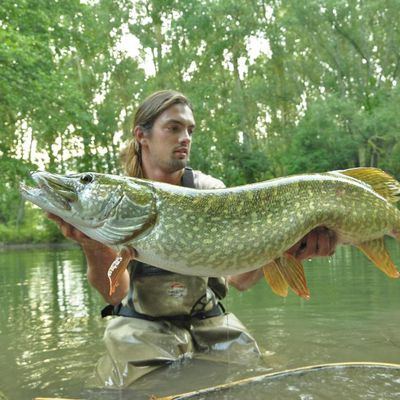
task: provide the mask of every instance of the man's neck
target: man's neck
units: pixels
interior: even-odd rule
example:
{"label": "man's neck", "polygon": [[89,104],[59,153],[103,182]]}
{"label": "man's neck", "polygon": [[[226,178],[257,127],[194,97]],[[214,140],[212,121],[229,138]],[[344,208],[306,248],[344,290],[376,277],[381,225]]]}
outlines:
{"label": "man's neck", "polygon": [[181,185],[181,181],[184,171],[184,169],[171,173],[167,173],[161,170],[152,170],[148,171],[144,168],[144,178],[152,180],[167,183],[175,185]]}

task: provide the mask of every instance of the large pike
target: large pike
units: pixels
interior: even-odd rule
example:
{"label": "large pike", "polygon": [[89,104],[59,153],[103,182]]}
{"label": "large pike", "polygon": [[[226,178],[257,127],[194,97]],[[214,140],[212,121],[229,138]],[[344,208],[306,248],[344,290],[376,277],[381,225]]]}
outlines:
{"label": "large pike", "polygon": [[93,173],[87,173],[65,176],[42,172],[34,172],[31,177],[38,183],[36,188],[21,187],[22,196],[48,212],[54,213],[92,238],[117,250],[119,255],[109,269],[110,293],[114,291],[118,278],[129,262],[129,248],[134,248],[140,261],[177,273],[202,276],[221,276],[237,274],[263,267],[265,277],[275,293],[285,296],[290,286],[299,296],[309,298],[309,293],[301,263],[286,252],[290,248],[315,227],[324,226],[336,232],[339,243],[354,245],[360,249],[388,276],[395,278],[400,276],[384,247],[384,235],[391,235],[400,241],[400,211],[392,204],[400,198],[400,183],[378,168],[357,168],[348,170],[323,173],[296,175],[238,187],[213,190],[199,190],[128,177]]}

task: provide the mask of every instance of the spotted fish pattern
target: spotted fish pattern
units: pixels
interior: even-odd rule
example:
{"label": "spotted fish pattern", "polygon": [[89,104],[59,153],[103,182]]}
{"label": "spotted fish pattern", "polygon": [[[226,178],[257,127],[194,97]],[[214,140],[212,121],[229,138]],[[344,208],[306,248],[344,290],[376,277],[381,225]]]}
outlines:
{"label": "spotted fish pattern", "polygon": [[[59,216],[91,237],[120,251],[130,247],[135,248],[139,261],[178,273],[202,276],[224,276],[242,273],[262,267],[268,282],[276,294],[287,295],[287,286],[303,297],[308,298],[309,294],[302,266],[297,260],[287,254],[287,250],[314,228],[324,226],[337,233],[338,243],[354,245],[359,248],[387,275],[395,278],[400,276],[384,247],[383,239],[386,234],[400,240],[400,212],[394,204],[400,197],[400,184],[386,172],[373,168],[357,168],[349,170],[291,176],[233,188],[199,190],[134,178],[92,173],[63,176],[40,171],[31,175],[37,183],[37,188],[21,187],[22,195],[40,207]],[[121,267],[114,263],[110,278],[112,291],[126,262],[121,262]]]}

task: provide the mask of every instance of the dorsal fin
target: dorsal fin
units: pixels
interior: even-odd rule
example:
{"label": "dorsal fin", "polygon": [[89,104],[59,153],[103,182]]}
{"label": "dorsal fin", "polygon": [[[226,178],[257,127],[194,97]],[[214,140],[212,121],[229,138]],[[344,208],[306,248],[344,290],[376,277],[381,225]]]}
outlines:
{"label": "dorsal fin", "polygon": [[400,183],[393,177],[387,173],[380,169],[371,167],[358,167],[360,168],[355,168],[338,171],[339,173],[353,178],[364,182],[371,186],[373,190],[389,201],[389,202],[394,203],[400,200]]}

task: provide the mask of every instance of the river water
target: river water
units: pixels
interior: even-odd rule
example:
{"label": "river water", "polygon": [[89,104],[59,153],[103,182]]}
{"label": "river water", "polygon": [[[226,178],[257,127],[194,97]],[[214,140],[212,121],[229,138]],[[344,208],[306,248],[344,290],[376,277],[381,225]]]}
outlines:
{"label": "river water", "polygon": [[[400,281],[388,278],[371,264],[357,249],[341,246],[333,257],[304,262],[311,298],[307,302],[290,293],[286,300],[275,296],[264,282],[260,282],[248,292],[239,293],[232,288],[224,302],[225,307],[236,314],[256,338],[264,355],[262,365],[221,365],[203,360],[189,360],[156,373],[151,378],[145,379],[133,389],[122,391],[112,391],[91,387],[91,378],[95,364],[103,352],[102,336],[105,324],[98,314],[104,305],[98,294],[87,284],[84,258],[79,249],[7,251],[0,252],[0,394],[11,400],[23,400],[38,397],[59,397],[85,399],[140,399],[189,391],[236,380],[246,377],[317,364],[348,362],[373,362],[400,363]],[[347,398],[400,399],[400,370],[369,369],[365,372],[349,373],[338,371],[291,376],[296,381],[276,380],[269,387],[267,381],[262,384],[250,385],[239,394],[231,391],[213,397],[205,395],[195,398],[232,399],[239,398],[264,399],[336,399],[345,386],[350,392]],[[387,244],[394,260],[400,266],[400,246],[390,239]]]}

